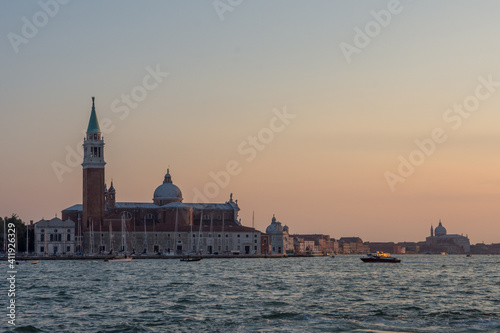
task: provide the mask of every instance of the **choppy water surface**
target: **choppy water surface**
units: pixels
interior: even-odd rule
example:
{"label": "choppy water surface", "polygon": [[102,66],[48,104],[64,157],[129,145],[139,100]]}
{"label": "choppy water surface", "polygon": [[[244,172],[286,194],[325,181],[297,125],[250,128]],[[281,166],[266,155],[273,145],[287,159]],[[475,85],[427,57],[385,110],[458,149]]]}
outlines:
{"label": "choppy water surface", "polygon": [[361,332],[384,331],[411,332],[500,332],[500,256],[457,256],[405,255],[401,264],[362,263],[359,256],[269,259],[206,259],[199,262],[181,262],[177,260],[137,260],[127,263],[113,263],[85,261],[42,261],[36,265],[18,265],[17,286],[18,321],[14,332],[272,332],[333,332],[354,331]]}

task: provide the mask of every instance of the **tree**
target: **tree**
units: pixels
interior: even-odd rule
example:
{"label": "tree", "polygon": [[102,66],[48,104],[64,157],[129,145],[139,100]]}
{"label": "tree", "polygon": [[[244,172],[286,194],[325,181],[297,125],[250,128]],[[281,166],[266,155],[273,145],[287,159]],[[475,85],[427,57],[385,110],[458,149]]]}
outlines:
{"label": "tree", "polygon": [[[17,250],[18,252],[22,252],[26,251],[26,234],[27,228],[22,221],[17,215],[13,213],[11,217],[0,218],[1,223],[1,227],[0,231],[1,235],[0,239],[1,241],[1,249],[3,252],[5,248],[4,239],[4,229],[7,231],[8,235],[9,224],[12,223],[15,225],[16,234]],[[6,226],[4,227],[4,223]]]}

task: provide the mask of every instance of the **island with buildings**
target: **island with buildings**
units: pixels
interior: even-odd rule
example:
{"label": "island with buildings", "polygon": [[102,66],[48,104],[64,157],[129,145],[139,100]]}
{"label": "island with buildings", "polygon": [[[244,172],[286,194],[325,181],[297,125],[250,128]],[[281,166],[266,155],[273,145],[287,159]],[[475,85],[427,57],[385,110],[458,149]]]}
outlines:
{"label": "island with buildings", "polygon": [[[445,253],[450,254],[487,253],[500,254],[500,244],[482,244],[470,245],[468,235],[448,234],[440,219],[437,228],[431,227],[429,236],[422,242],[364,242],[360,237],[342,237],[336,239],[324,234],[294,234],[274,216],[264,232],[242,224],[238,214],[240,209],[232,194],[226,202],[212,203],[184,203],[181,189],[175,183],[168,167],[162,182],[154,189],[152,202],[121,202],[116,200],[118,195],[113,182],[107,187],[105,180],[104,140],[101,132],[93,98],[92,107],[83,147],[84,154],[82,164],[83,175],[82,202],[63,209],[60,218],[56,217],[49,220],[42,219],[33,224],[32,220],[26,227],[22,245],[18,247],[18,252],[37,257],[67,257],[123,254],[168,257],[194,253],[206,256],[315,256],[333,254],[363,254],[378,251],[400,254],[434,254]],[[5,248],[5,233],[1,240]]]}

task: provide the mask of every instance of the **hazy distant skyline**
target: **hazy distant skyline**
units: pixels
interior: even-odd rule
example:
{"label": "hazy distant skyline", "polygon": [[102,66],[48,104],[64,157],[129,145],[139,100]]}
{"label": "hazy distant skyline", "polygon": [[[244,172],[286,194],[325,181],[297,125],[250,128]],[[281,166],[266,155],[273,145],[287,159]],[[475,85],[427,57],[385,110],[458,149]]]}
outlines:
{"label": "hazy distant skyline", "polygon": [[[118,201],[152,202],[153,190],[160,185],[168,167],[186,202],[200,198],[200,192],[213,202],[227,201],[231,192],[240,205],[242,224],[251,226],[255,210],[255,227],[264,232],[274,215],[294,233],[325,233],[333,237],[358,236],[367,241],[420,241],[429,235],[429,229],[441,219],[449,233],[468,234],[472,242],[500,242],[500,158],[497,153],[500,146],[500,91],[498,2],[492,1],[243,1],[67,1],[0,1],[0,69],[2,76],[0,83],[0,216],[17,213],[24,221],[45,219],[82,200],[82,173],[78,154],[90,115],[92,95],[96,97],[96,109],[105,139],[106,182],[114,181]],[[397,178],[391,187],[387,179],[388,172]],[[59,165],[65,166],[64,173],[53,171]]]}

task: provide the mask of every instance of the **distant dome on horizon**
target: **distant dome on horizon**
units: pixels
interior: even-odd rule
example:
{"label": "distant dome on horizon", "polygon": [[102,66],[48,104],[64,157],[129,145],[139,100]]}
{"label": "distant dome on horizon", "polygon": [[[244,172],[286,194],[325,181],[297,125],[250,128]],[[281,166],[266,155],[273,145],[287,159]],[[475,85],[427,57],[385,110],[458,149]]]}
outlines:
{"label": "distant dome on horizon", "polygon": [[271,224],[266,228],[266,234],[278,233],[282,233],[283,231],[283,227],[279,221],[278,222],[274,216],[273,216]]}
{"label": "distant dome on horizon", "polygon": [[438,227],[437,226],[434,232],[436,237],[437,236],[443,236],[447,234],[447,230],[442,225],[441,221],[440,219]]}

